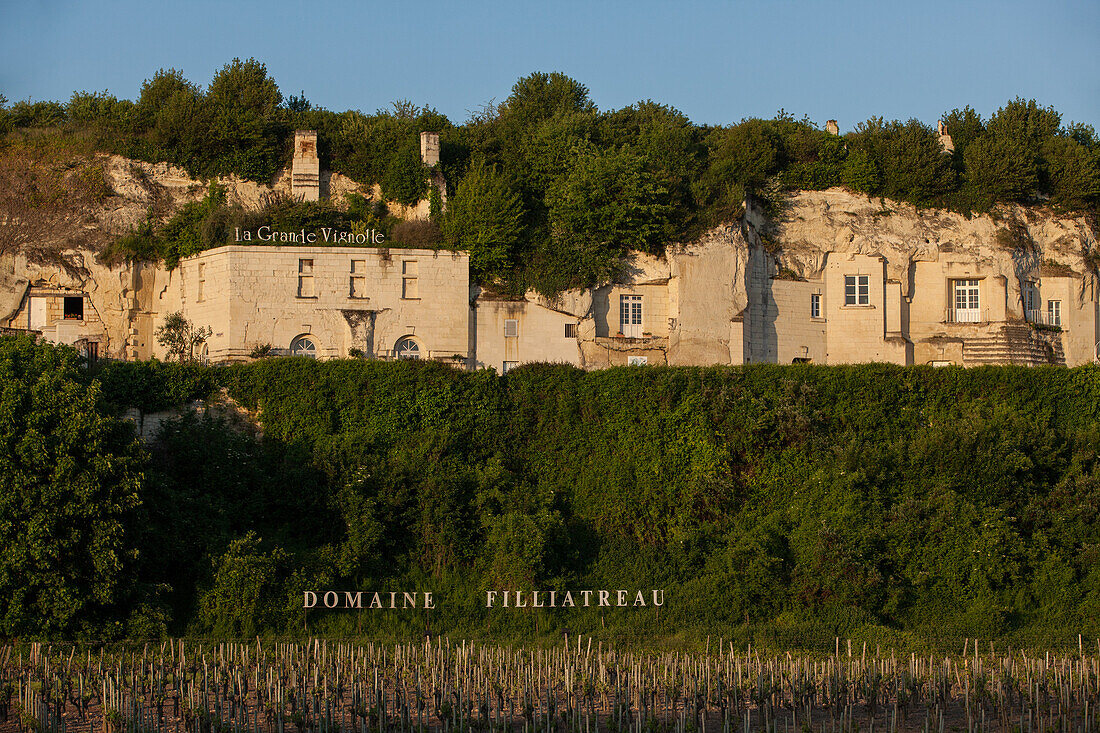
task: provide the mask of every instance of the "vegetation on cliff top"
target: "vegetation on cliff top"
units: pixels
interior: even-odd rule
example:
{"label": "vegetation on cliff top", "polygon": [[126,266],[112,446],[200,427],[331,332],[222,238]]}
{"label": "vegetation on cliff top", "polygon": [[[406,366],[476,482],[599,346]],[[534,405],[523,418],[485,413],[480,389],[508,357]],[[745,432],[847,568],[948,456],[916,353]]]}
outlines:
{"label": "vegetation on cliff top", "polygon": [[[157,363],[112,363],[93,373],[80,370],[72,350],[0,338],[0,416],[0,530],[10,551],[0,556],[0,635],[155,635],[166,631],[246,636],[258,633],[413,634],[424,631],[420,614],[302,613],[303,589],[432,590],[438,600],[430,619],[433,633],[492,635],[599,631],[603,623],[623,634],[769,638],[798,646],[850,635],[881,641],[926,636],[955,648],[965,636],[1041,643],[1100,634],[1100,431],[1100,373],[1097,369],[754,366],[731,368],[621,368],[588,373],[569,367],[531,365],[501,376],[429,363],[271,359],[229,368]],[[486,613],[485,589],[665,588],[668,599],[659,616],[625,608]],[[129,406],[152,411],[215,394],[219,387],[261,417],[262,439],[211,416],[170,420],[145,449],[128,440],[115,414]]]}
{"label": "vegetation on cliff top", "polygon": [[441,133],[441,171],[449,184],[453,209],[470,212],[469,198],[485,213],[443,226],[446,245],[471,249],[474,274],[520,290],[530,286],[549,292],[596,282],[615,269],[628,246],[654,252],[670,241],[690,239],[709,227],[738,218],[745,197],[773,206],[784,189],[819,189],[840,185],[868,195],[967,212],[986,211],[998,203],[1048,203],[1056,209],[1095,213],[1100,200],[1100,145],[1092,126],[1063,123],[1058,112],[1029,100],[1013,99],[986,121],[968,106],[943,115],[956,150],[944,154],[935,130],[924,122],[870,119],[841,137],[780,111],[773,120],[749,119],[727,126],[697,126],[675,109],[647,100],[620,110],[598,111],[584,85],[559,73],[535,73],[518,80],[502,104],[490,104],[458,126],[434,109],[402,101],[374,114],[316,109],[303,96],[284,97],[262,63],[234,59],[203,90],[176,70],[161,70],[144,83],[138,101],[120,100],[107,93],[76,92],[68,102],[0,103],[0,131],[42,128],[90,134],[99,148],[148,161],[169,161],[202,178],[231,174],[267,183],[290,158],[294,128],[316,129],[324,165],[358,181],[380,183],[387,199],[409,204],[428,195],[427,174],[418,156],[418,133],[431,130]]}

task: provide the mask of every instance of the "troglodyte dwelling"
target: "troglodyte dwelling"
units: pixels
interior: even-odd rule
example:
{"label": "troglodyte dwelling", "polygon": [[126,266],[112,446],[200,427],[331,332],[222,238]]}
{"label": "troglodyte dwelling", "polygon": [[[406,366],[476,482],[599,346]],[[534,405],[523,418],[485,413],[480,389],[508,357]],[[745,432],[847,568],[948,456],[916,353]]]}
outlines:
{"label": "troglodyte dwelling", "polygon": [[[794,193],[785,214],[766,239],[760,235],[767,223],[751,207],[740,222],[712,230],[697,241],[670,244],[662,258],[636,253],[618,281],[548,299],[532,292],[518,300],[502,299],[471,285],[466,253],[388,247],[380,233],[255,231],[243,239],[184,260],[173,270],[138,263],[108,267],[77,251],[82,268],[37,264],[21,254],[0,255],[0,328],[38,333],[48,341],[75,345],[90,356],[135,359],[166,356],[153,334],[167,314],[177,312],[212,331],[203,356],[213,362],[245,361],[257,346],[271,346],[271,353],[329,358],[359,354],[372,359],[438,359],[470,368],[506,370],[527,362],[566,362],[590,369],[620,365],[702,365],[770,362],[834,364],[877,361],[901,364],[1081,364],[1096,359],[1099,334],[1097,273],[1084,254],[1098,243],[1084,220],[1016,206],[1016,227],[1034,245],[1026,251],[1005,245],[1004,224],[986,216],[969,219],[954,213],[880,202],[838,188]],[[276,185],[310,201],[354,189],[355,183],[321,170],[315,132],[298,132],[292,168]],[[127,190],[126,176],[136,165],[172,195],[203,185],[168,167],[139,164],[114,156],[110,170],[116,190]],[[427,165],[439,161],[438,135],[423,133],[420,152]],[[228,181],[238,199],[247,203],[263,193],[255,184]],[[428,218],[427,201],[401,212],[407,219]],[[433,172],[432,182],[445,201],[442,178]]]}

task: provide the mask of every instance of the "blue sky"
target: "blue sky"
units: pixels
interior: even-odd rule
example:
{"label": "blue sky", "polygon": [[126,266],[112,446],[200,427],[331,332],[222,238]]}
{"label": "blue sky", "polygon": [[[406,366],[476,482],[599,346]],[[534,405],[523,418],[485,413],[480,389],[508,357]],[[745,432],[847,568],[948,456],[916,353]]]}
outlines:
{"label": "blue sky", "polygon": [[1100,2],[941,1],[905,2],[787,0],[658,2],[652,1],[464,2],[427,0],[382,2],[216,2],[0,0],[0,92],[10,100],[68,99],[74,90],[107,90],[119,97],[136,98],[143,80],[162,67],[180,68],[195,83],[208,84],[216,70],[235,57],[260,59],[287,96],[303,90],[315,106],[372,112],[400,98],[433,106],[458,123],[491,100],[503,101],[516,79],[533,71],[561,71],[584,83],[600,109],[619,108],[647,98],[676,107],[699,124],[728,124],[750,116],[771,117],[779,108],[821,123],[835,117],[844,131],[873,115],[933,123],[943,111],[970,104],[985,117],[1017,95],[1057,108],[1065,122],[1080,121],[1100,128]]}

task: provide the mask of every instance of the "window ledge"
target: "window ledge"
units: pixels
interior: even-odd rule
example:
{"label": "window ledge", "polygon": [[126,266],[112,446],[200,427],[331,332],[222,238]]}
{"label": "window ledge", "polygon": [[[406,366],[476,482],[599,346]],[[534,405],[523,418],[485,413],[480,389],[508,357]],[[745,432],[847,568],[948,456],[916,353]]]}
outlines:
{"label": "window ledge", "polygon": [[844,305],[840,306],[841,310],[872,310],[876,309],[876,306],[872,304],[867,304],[863,305]]}
{"label": "window ledge", "polygon": [[318,300],[320,296],[304,296],[298,295],[295,299],[302,300]]}
{"label": "window ledge", "polygon": [[416,297],[414,298],[402,297],[401,300],[406,301],[420,301],[421,299],[422,298]]}

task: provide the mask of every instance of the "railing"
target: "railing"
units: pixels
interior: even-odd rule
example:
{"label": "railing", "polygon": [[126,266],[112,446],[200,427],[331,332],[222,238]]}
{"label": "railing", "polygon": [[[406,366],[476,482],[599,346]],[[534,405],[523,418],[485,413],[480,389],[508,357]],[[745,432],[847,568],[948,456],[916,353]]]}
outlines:
{"label": "railing", "polygon": [[1047,311],[1036,309],[1034,310],[1025,310],[1025,320],[1030,323],[1047,326],[1056,327],[1061,327],[1063,325],[1060,312],[1053,314]]}
{"label": "railing", "polygon": [[947,323],[981,323],[987,320],[984,308],[974,309],[956,309],[953,307],[949,307],[947,313]]}

